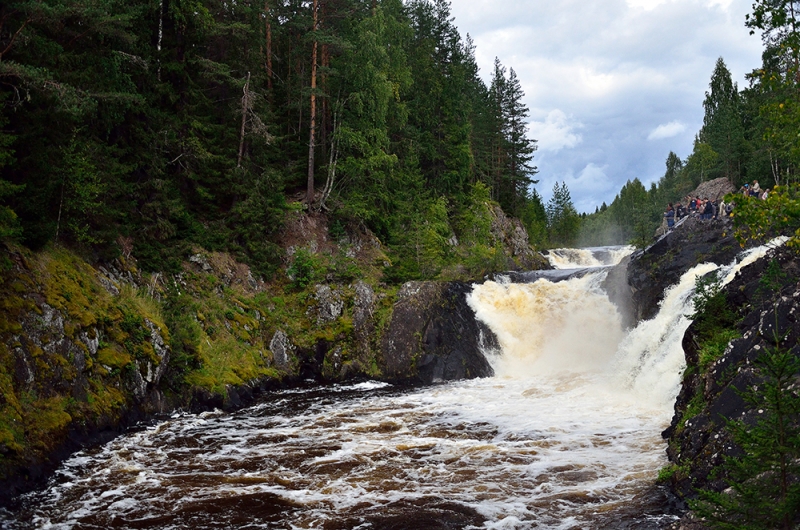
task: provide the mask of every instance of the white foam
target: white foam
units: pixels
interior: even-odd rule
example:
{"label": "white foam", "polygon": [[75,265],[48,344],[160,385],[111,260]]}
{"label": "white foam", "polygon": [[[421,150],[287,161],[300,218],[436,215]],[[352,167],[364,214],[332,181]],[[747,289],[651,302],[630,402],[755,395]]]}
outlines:
{"label": "white foam", "polygon": [[[66,462],[47,491],[29,497],[34,527],[71,529],[89,517],[102,528],[121,516],[133,520],[166,516],[206,500],[262,493],[274,494],[303,508],[284,515],[287,528],[311,528],[375,510],[381,513],[394,503],[426,498],[443,499],[473,508],[486,518],[484,528],[503,529],[591,527],[598,513],[630,503],[653,483],[658,469],[666,463],[660,432],[668,421],[683,365],[680,339],[687,323],[695,278],[717,267],[703,264],[690,271],[666,295],[659,314],[624,337],[617,313],[600,288],[604,271],[554,284],[544,279],[528,285],[489,282],[475,287],[468,300],[478,316],[496,332],[504,350],[491,357],[499,376],[407,391],[375,383],[276,392],[270,400],[235,414],[179,415],[157,426],[119,438],[96,451],[80,453]],[[728,282],[745,262],[720,269]],[[752,262],[760,249],[743,258]]]}
{"label": "white foam", "polygon": [[558,269],[570,269],[592,267],[599,267],[615,265],[619,263],[626,257],[635,251],[635,247],[631,246],[616,246],[612,247],[604,247],[582,248],[578,249],[572,248],[566,248],[552,249],[547,253],[547,258],[553,268]]}

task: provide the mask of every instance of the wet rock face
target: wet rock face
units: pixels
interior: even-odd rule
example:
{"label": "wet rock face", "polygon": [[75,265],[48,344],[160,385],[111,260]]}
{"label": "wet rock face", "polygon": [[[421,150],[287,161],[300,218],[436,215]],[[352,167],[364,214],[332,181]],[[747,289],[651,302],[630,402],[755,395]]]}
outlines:
{"label": "wet rock face", "polygon": [[368,356],[370,352],[370,345],[375,329],[373,318],[376,300],[375,294],[371,286],[360,280],[355,285],[355,291],[353,317],[354,335],[357,353],[362,356]]}
{"label": "wet rock face", "polygon": [[270,341],[269,348],[273,355],[275,364],[280,368],[284,368],[288,367],[289,361],[289,356],[295,349],[287,335],[281,330],[277,330]]}
{"label": "wet rock face", "polygon": [[733,228],[730,219],[704,220],[690,217],[643,252],[635,254],[632,258],[627,270],[627,282],[632,292],[631,299],[631,310],[635,321],[650,319],[655,315],[666,288],[676,283],[684,273],[696,265],[705,262],[711,262],[721,265],[730,263],[741,249],[733,236]]}
{"label": "wet rock face", "polygon": [[[670,486],[680,497],[689,498],[696,496],[695,488],[725,489],[726,483],[713,472],[723,463],[725,457],[741,454],[725,427],[726,419],[742,419],[755,418],[759,412],[741,398],[741,392],[760,382],[760,377],[754,368],[756,359],[769,348],[779,345],[788,349],[800,358],[800,257],[785,248],[779,250],[743,269],[725,289],[729,304],[741,318],[736,328],[742,336],[731,341],[721,356],[704,371],[699,367],[698,339],[694,323],[686,332],[683,343],[687,364],[687,371],[675,407],[675,414],[670,426],[662,435],[669,441],[668,456],[672,464],[688,469],[688,473],[678,473],[672,478]],[[780,267],[779,279],[772,286],[766,286],[770,279],[769,265],[772,261]]]}
{"label": "wet rock face", "polygon": [[476,320],[473,312],[466,302],[466,296],[472,289],[471,285],[465,283],[409,282],[404,285],[399,293],[388,329],[382,337],[382,370],[386,378],[390,380],[427,384],[449,380],[491,376],[493,371],[481,350],[497,346],[496,337],[487,327]]}

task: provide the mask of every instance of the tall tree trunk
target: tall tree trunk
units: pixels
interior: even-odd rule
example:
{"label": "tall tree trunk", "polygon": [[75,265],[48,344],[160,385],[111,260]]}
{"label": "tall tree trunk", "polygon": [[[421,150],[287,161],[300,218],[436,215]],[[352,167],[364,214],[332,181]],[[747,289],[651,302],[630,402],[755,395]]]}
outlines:
{"label": "tall tree trunk", "polygon": [[[329,102],[327,97],[323,97],[320,102],[321,106],[319,120],[319,141],[318,143],[322,150],[320,155],[323,160],[327,157],[328,144],[331,122]],[[326,44],[322,44],[320,52],[320,64],[321,68],[318,85],[321,93],[326,95],[327,91],[327,82],[328,78],[327,74],[330,63],[330,59],[329,46]],[[326,20],[325,13],[325,4],[322,5],[322,15],[320,23],[320,28],[323,21]]]}
{"label": "tall tree trunk", "polygon": [[265,10],[265,25],[266,47],[266,53],[265,51],[266,59],[267,81],[268,88],[271,96],[273,85],[272,51],[271,15],[268,1],[265,1],[264,12]]}
{"label": "tall tree trunk", "polygon": [[164,0],[159,0],[159,21],[158,26],[157,51],[157,62],[158,66],[157,71],[157,79],[160,83],[161,79],[161,66],[160,57],[162,48],[163,30]]}
{"label": "tall tree trunk", "polygon": [[316,87],[317,61],[318,43],[315,35],[318,25],[318,0],[313,0],[313,26],[312,30],[313,38],[311,72],[310,120],[309,146],[308,157],[308,175],[306,200],[309,210],[313,204],[314,196],[314,170],[316,119]]}
{"label": "tall tree trunk", "polygon": [[249,85],[250,79],[250,72],[248,72],[247,79],[243,89],[242,106],[241,108],[242,116],[239,147],[238,151],[237,168],[240,168],[244,150],[245,131],[246,123],[250,105]]}

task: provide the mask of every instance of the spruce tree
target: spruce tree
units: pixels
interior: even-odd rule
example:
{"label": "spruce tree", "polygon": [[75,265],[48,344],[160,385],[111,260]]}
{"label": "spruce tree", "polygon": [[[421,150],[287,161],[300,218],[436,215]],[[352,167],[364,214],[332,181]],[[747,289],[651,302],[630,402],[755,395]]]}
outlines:
{"label": "spruce tree", "polygon": [[788,348],[774,345],[768,348],[756,361],[756,373],[762,379],[742,394],[752,411],[750,418],[729,420],[727,426],[733,440],[741,451],[737,456],[726,456],[722,470],[729,488],[724,491],[699,490],[699,499],[690,503],[693,511],[716,528],[735,530],[762,530],[773,529],[788,530],[796,528],[800,511],[800,401],[796,386],[797,375],[800,370],[800,361]]}
{"label": "spruce tree", "polygon": [[569,190],[565,182],[561,183],[555,182],[553,189],[553,195],[547,205],[546,210],[551,243],[567,246],[572,245],[577,237],[580,226],[580,218],[573,205]]}
{"label": "spruce tree", "polygon": [[705,110],[703,125],[698,137],[701,144],[708,144],[712,150],[719,155],[718,162],[710,177],[725,176],[733,182],[738,183],[742,172],[743,154],[745,150],[745,140],[740,107],[741,105],[737,85],[732,81],[730,73],[722,58],[718,58],[709,85],[710,89],[706,94],[703,104]]}

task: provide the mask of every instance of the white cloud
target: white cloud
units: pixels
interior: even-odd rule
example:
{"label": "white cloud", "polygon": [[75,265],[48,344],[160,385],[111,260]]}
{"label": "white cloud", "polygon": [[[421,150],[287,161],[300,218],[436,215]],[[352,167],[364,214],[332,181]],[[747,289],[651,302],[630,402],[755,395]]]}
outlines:
{"label": "white cloud", "polygon": [[589,163],[581,170],[577,177],[567,179],[569,189],[585,191],[607,191],[612,185],[606,173],[607,166],[599,166],[593,163]]}
{"label": "white cloud", "polygon": [[580,134],[575,134],[574,129],[582,128],[582,124],[578,122],[570,123],[570,120],[564,112],[559,109],[555,109],[550,111],[542,122],[534,121],[529,124],[529,130],[531,137],[538,140],[538,146],[540,151],[546,151],[557,152],[564,148],[570,148],[574,147],[581,142],[582,138]]}
{"label": "white cloud", "polygon": [[655,128],[647,137],[648,140],[657,140],[675,137],[676,136],[682,133],[686,130],[686,125],[679,121],[675,120],[665,124],[662,124]]}
{"label": "white cloud", "polygon": [[666,2],[666,0],[626,0],[627,6],[645,10],[650,11],[656,8],[662,4]]}
{"label": "white cloud", "polygon": [[762,49],[759,35],[750,36],[743,20],[752,7],[752,0],[605,0],[596,3],[577,0],[503,0],[501,9],[493,0],[450,0],[456,24],[463,34],[470,33],[477,47],[476,56],[484,81],[489,81],[495,56],[507,67],[514,67],[525,92],[524,102],[531,111],[530,136],[540,141],[534,162],[539,168],[537,189],[545,196],[554,182],[566,180],[577,208],[592,212],[599,203],[610,202],[625,182],[636,177],[647,184],[661,177],[669,150],[685,158],[691,151],[693,133],[700,129],[703,113],[702,102],[717,58],[722,56],[740,87],[745,86],[744,74],[760,66]]}

